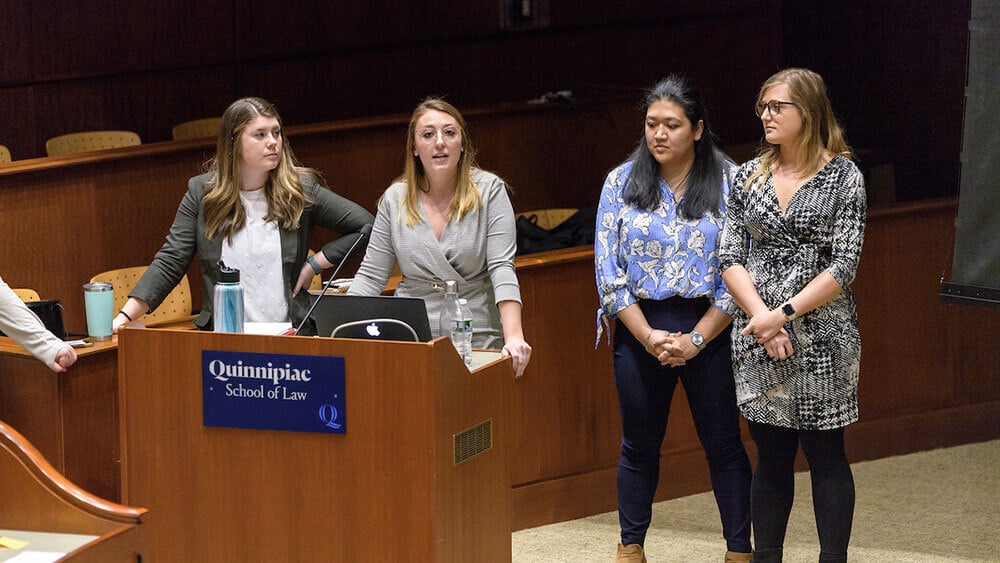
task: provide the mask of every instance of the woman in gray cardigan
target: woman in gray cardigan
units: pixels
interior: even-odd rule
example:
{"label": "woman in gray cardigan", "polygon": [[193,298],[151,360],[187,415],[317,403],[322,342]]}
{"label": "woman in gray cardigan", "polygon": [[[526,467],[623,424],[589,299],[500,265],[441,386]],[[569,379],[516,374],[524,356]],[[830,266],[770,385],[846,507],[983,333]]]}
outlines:
{"label": "woman in gray cardigan", "polygon": [[[167,239],[114,321],[115,330],[156,308],[185,274],[196,252],[199,256],[207,297],[219,277],[218,261],[240,270],[245,296],[245,320],[249,322],[291,322],[296,326],[302,321],[309,306],[307,289],[314,275],[338,262],[359,236],[358,232],[374,219],[368,211],[322,186],[316,171],[298,166],[284,138],[279,114],[270,103],[260,98],[243,98],[230,105],[222,116],[216,154],[209,164],[209,172],[191,179]],[[345,235],[327,244],[308,260],[309,240],[314,224]],[[204,330],[213,328],[211,299],[206,298],[195,324]],[[304,335],[316,332],[310,321],[303,329]]]}
{"label": "woman in gray cardigan", "polygon": [[512,356],[516,377],[521,376],[530,358],[531,347],[525,342],[522,329],[520,291],[513,264],[516,245],[514,215],[504,182],[496,175],[476,168],[473,150],[464,119],[456,108],[440,99],[431,98],[422,102],[412,114],[407,135],[406,162],[403,175],[388,188],[380,200],[367,252],[348,293],[358,295],[379,295],[385,287],[394,265],[398,263],[402,276],[395,295],[424,298],[431,326],[436,328],[444,295],[444,281],[456,280],[460,298],[466,298],[473,315],[473,348],[501,348],[504,354]]}

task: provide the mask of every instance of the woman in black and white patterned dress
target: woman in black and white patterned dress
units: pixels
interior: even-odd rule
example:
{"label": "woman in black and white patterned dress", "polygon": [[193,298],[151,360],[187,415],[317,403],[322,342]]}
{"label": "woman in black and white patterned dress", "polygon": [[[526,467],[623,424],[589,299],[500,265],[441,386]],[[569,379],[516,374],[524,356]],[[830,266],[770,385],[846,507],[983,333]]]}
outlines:
{"label": "woman in black and white patterned dress", "polygon": [[822,78],[810,70],[793,68],[781,71],[765,81],[759,92],[755,109],[762,122],[766,144],[758,157],[739,167],[731,190],[720,258],[723,278],[741,310],[734,315],[732,345],[737,401],[759,451],[751,493],[755,562],[781,561],[783,541],[794,494],[793,463],[800,443],[810,467],[822,561],[846,561],[854,508],[854,482],[843,445],[844,427],[858,419],[857,388],[861,350],[854,299],[849,287],[855,275],[863,240],[866,211],[864,182],[833,113]]}

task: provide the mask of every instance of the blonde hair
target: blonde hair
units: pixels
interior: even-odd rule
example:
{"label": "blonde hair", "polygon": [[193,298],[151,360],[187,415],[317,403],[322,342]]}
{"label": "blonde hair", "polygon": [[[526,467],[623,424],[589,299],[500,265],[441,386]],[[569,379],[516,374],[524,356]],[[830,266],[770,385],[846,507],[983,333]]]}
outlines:
{"label": "blonde hair", "polygon": [[[245,211],[240,200],[242,149],[242,133],[251,122],[258,117],[271,117],[277,119],[281,128],[281,119],[273,105],[264,99],[251,97],[237,100],[228,107],[222,115],[216,153],[206,165],[207,170],[214,173],[206,185],[206,191],[202,202],[206,236],[211,240],[221,235],[231,242],[233,235],[246,225]],[[282,229],[297,229],[303,211],[309,203],[302,187],[302,175],[307,174],[321,180],[319,173],[312,169],[298,166],[286,137],[282,141],[278,166],[270,172],[264,186],[265,197],[268,203],[268,213],[264,220],[276,222]]]}
{"label": "blonde hair", "polygon": [[446,221],[454,217],[460,221],[465,214],[479,210],[481,203],[480,194],[472,179],[472,171],[476,169],[475,154],[464,118],[453,105],[438,98],[427,98],[418,105],[413,112],[408,126],[404,170],[402,174],[396,181],[403,181],[406,185],[406,194],[400,205],[401,216],[405,217],[408,228],[420,223],[424,220],[419,213],[418,198],[418,190],[427,191],[429,187],[424,167],[418,155],[414,155],[416,127],[417,121],[429,111],[439,111],[447,114],[454,118],[461,132],[461,144],[462,150],[459,156],[457,174],[457,189],[446,216]]}
{"label": "blonde hair", "polygon": [[[799,136],[798,149],[800,160],[796,167],[796,172],[809,172],[819,168],[827,153],[851,158],[852,152],[846,141],[844,133],[833,112],[824,81],[820,75],[810,70],[802,68],[787,68],[773,75],[762,84],[755,103],[760,103],[768,89],[781,84],[787,85],[790,99],[798,109],[802,117],[802,129]],[[749,190],[754,185],[762,186],[771,175],[771,170],[779,156],[779,146],[765,143],[757,155],[761,158],[759,167],[748,177],[743,188]]]}

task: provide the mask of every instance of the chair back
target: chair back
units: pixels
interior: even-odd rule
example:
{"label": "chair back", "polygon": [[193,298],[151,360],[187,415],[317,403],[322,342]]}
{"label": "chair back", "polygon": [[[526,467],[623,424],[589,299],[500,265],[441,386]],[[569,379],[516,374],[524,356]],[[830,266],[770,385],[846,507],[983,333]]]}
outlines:
{"label": "chair back", "polygon": [[40,301],[40,297],[36,290],[25,288],[12,288],[12,291],[24,302],[29,302]]}
{"label": "chair back", "polygon": [[[313,276],[308,290],[321,290],[323,286],[323,281],[322,276],[318,274]],[[311,248],[308,252],[308,256],[314,255],[315,253]]]}
{"label": "chair back", "polygon": [[137,133],[129,131],[87,131],[67,134],[51,138],[46,143],[47,156],[59,156],[67,154],[139,145],[141,144],[141,139]]}
{"label": "chair back", "polygon": [[529,218],[532,216],[536,217],[536,225],[547,230],[551,230],[577,212],[577,208],[550,208],[518,213],[517,217],[523,216]]}
{"label": "chair back", "polygon": [[210,137],[217,137],[220,128],[221,118],[217,117],[206,118],[193,120],[181,123],[173,127],[172,132],[172,136],[173,140],[185,140]]}
{"label": "chair back", "polygon": [[[146,326],[153,326],[188,319],[192,314],[192,297],[188,278],[185,274],[180,282],[167,296],[156,310],[148,313],[142,317],[142,323]],[[116,269],[100,273],[91,278],[91,282],[105,282],[113,285],[115,311],[121,310],[124,306],[128,299],[128,295],[146,270],[145,266]]]}
{"label": "chair back", "polygon": [[11,153],[7,147],[3,145],[0,145],[0,163],[8,163],[12,161]]}

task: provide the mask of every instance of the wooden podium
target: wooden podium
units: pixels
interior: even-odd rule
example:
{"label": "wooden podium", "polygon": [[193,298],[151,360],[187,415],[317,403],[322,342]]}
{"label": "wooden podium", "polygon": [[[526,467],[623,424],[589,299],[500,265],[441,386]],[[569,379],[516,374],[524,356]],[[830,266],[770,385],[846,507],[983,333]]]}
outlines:
{"label": "wooden podium", "polygon": [[[24,551],[65,553],[59,560],[80,563],[133,562],[137,560],[138,525],[146,510],[118,505],[90,494],[69,481],[50,464],[28,440],[4,422],[0,422],[0,535],[29,542]],[[22,552],[3,548],[0,552],[0,562]]]}
{"label": "wooden podium", "polygon": [[[424,343],[223,334],[189,331],[126,329],[119,336],[119,357],[123,495],[125,502],[149,507],[150,515],[143,522],[141,554],[153,561],[511,561],[511,517],[507,438],[508,394],[512,378],[509,360],[497,360],[470,373],[446,338]],[[347,432],[343,435],[203,426],[202,350],[344,357]]]}

